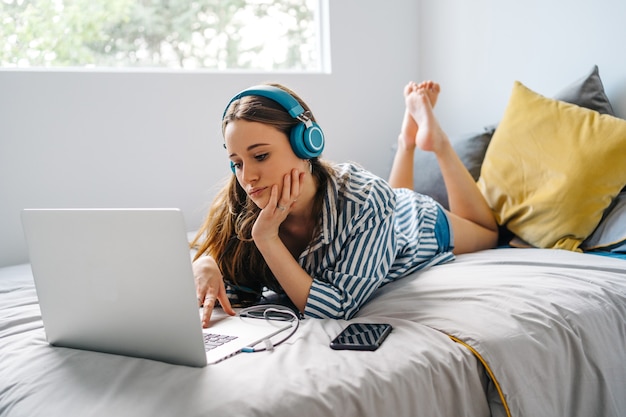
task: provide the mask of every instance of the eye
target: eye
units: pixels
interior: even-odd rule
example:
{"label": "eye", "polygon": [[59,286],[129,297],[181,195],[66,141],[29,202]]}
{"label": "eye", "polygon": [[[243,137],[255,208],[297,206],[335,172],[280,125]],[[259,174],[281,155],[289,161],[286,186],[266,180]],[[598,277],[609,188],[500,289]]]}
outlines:
{"label": "eye", "polygon": [[258,161],[263,161],[268,158],[269,154],[268,153],[265,153],[257,155],[256,154],[255,159]]}
{"label": "eye", "polygon": [[232,161],[231,160],[230,165],[232,170],[239,169],[241,167],[241,163],[236,163]]}

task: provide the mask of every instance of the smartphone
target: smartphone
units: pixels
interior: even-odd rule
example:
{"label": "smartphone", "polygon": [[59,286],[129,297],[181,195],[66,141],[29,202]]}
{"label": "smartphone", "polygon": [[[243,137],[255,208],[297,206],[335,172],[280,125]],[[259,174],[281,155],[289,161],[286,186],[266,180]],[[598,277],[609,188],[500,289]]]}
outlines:
{"label": "smartphone", "polygon": [[337,350],[363,350],[372,351],[377,349],[382,343],[392,330],[392,325],[384,323],[352,323],[345,327],[336,338],[331,341],[330,348]]}

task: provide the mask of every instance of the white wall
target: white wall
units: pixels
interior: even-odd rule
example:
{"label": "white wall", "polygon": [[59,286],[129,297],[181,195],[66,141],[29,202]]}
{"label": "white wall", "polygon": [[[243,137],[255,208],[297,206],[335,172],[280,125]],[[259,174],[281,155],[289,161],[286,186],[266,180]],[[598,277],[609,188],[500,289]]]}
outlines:
{"label": "white wall", "polygon": [[0,266],[26,262],[27,256],[19,217],[22,207],[181,207],[190,230],[197,228],[220,180],[231,173],[222,145],[220,119],[224,107],[232,95],[250,85],[269,80],[282,82],[293,88],[309,103],[327,136],[326,158],[338,161],[355,160],[382,176],[387,174],[387,164],[380,155],[387,155],[397,133],[403,110],[402,87],[407,80],[417,77],[417,53],[415,49],[417,5],[413,0],[397,0],[391,6],[377,0],[331,0],[330,19],[332,50],[332,74],[238,74],[153,72],[47,71],[0,70]]}
{"label": "white wall", "polygon": [[451,136],[480,130],[483,126],[497,122],[503,114],[514,80],[518,80],[540,94],[551,96],[589,71],[597,63],[608,96],[619,116],[626,117],[626,24],[626,2],[617,0],[528,0],[524,1],[480,0],[469,1],[457,0],[423,0],[420,4],[420,63],[419,70],[421,77],[438,79],[442,85],[442,92],[437,111],[441,123]]}

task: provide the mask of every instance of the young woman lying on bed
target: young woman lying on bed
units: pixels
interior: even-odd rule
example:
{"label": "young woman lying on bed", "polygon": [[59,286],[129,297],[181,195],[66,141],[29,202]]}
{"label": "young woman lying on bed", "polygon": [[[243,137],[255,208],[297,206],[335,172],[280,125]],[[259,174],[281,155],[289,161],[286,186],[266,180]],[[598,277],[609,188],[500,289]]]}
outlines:
{"label": "young woman lying on bed", "polygon": [[[325,139],[309,108],[294,92],[278,84],[251,87],[235,96],[227,106],[223,116],[222,131],[234,175],[212,204],[207,217],[192,245],[199,248],[193,266],[199,303],[204,306],[203,326],[207,327],[216,300],[228,314],[234,314],[231,300],[257,302],[265,288],[285,294],[306,317],[350,319],[381,286],[421,269],[451,260],[454,255],[494,247],[497,241],[497,226],[491,210],[436,120],[433,111],[440,89],[439,84],[429,81],[418,84],[411,82],[404,89],[406,108],[393,167],[388,182],[352,164],[332,164],[320,158]],[[413,192],[413,158],[416,147],[436,154],[449,195],[450,211],[446,211],[430,197]]]}

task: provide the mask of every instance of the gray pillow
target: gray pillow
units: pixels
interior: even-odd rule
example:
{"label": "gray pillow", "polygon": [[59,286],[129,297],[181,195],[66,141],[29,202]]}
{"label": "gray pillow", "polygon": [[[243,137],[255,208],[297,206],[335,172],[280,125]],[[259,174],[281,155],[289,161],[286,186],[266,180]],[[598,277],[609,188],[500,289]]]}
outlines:
{"label": "gray pillow", "polygon": [[601,79],[600,79],[598,66],[595,64],[590,73],[571,84],[556,94],[555,99],[563,101],[593,110],[597,111],[602,114],[615,115],[613,109],[609,100],[605,93]]}
{"label": "gray pillow", "polygon": [[581,247],[584,251],[595,250],[618,252],[626,253],[626,191],[622,191],[614,200],[606,212],[600,223],[593,233],[582,243]]}

